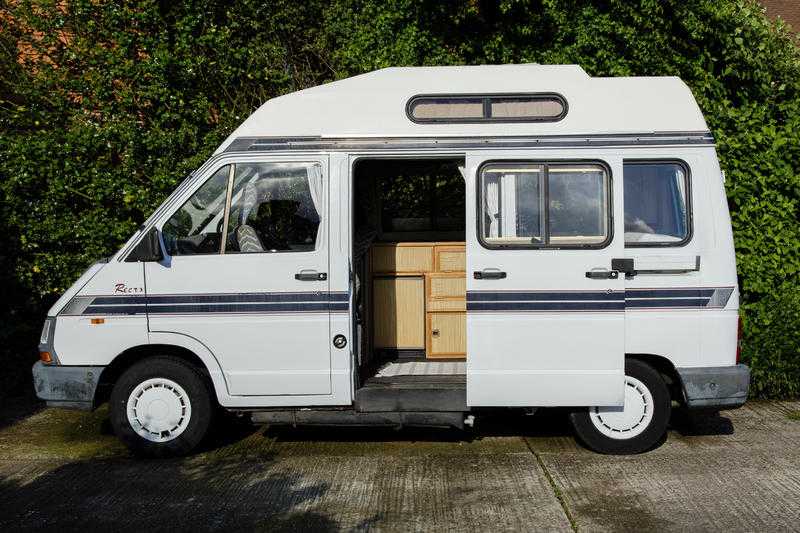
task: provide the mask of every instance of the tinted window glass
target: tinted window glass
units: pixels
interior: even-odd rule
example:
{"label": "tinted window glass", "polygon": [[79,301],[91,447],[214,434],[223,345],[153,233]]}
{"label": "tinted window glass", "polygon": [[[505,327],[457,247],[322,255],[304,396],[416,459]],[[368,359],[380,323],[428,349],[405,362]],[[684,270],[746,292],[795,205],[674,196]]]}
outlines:
{"label": "tinted window glass", "polygon": [[316,248],[324,200],[321,168],[318,164],[300,163],[241,163],[236,165],[226,244],[226,253],[247,253],[301,251],[310,251]]}
{"label": "tinted window glass", "polygon": [[549,200],[550,244],[596,244],[604,242],[608,236],[607,219],[608,210],[605,171],[600,167],[592,165],[581,165],[573,166],[551,165],[548,169],[549,191]]}
{"label": "tinted window glass", "polygon": [[221,244],[220,238],[222,230],[229,170],[229,165],[220,169],[199,188],[172,216],[163,226],[162,233],[166,248],[170,255],[214,254],[220,252]]}
{"label": "tinted window glass", "polygon": [[490,165],[485,168],[482,174],[482,211],[481,222],[483,239],[488,243],[498,245],[521,245],[534,243],[543,244],[543,199],[542,195],[544,171],[542,165]]}
{"label": "tinted window glass", "polygon": [[414,118],[421,121],[456,119],[478,119],[483,117],[483,99],[479,98],[454,98],[438,97],[436,98],[421,98],[414,101],[411,106],[411,113]]}
{"label": "tinted window glass", "polygon": [[513,164],[494,163],[485,166],[481,172],[480,231],[481,241],[490,246],[582,246],[603,244],[609,238],[609,185],[607,173],[602,166],[587,164]]}
{"label": "tinted window glass", "polygon": [[524,95],[458,95],[444,96],[428,95],[414,97],[409,103],[408,112],[411,119],[416,122],[481,122],[502,121],[506,122],[553,121],[561,120],[566,112],[566,103],[560,96],[540,93]]}
{"label": "tinted window glass", "polygon": [[564,111],[564,106],[560,100],[553,98],[528,98],[524,97],[510,98],[490,98],[490,110],[492,118],[546,119],[555,119],[562,115]]}
{"label": "tinted window glass", "polygon": [[689,231],[687,201],[687,178],[685,168],[677,163],[624,163],[625,243],[629,245],[645,245],[652,244],[659,245],[680,243],[688,237]]}

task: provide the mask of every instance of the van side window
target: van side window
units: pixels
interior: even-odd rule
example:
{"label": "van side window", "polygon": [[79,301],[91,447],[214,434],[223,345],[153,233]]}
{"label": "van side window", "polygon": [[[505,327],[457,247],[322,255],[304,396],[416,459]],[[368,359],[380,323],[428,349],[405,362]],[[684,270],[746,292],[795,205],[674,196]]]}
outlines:
{"label": "van side window", "polygon": [[604,167],[596,164],[492,163],[483,167],[480,178],[479,236],[485,247],[603,247],[610,237],[609,177]]}
{"label": "van side window", "polygon": [[690,236],[688,199],[688,171],[683,164],[675,162],[642,162],[624,161],[624,203],[625,245],[631,247],[660,246],[676,246],[684,243]]}
{"label": "van side window", "polygon": [[323,191],[322,170],[318,163],[237,163],[233,185],[225,253],[255,253],[311,251],[315,249],[319,233],[323,203]]}
{"label": "van side window", "polygon": [[230,166],[226,165],[216,172],[167,220],[162,229],[162,235],[168,253],[173,256],[182,255],[215,254],[220,253],[223,221],[226,202],[227,185]]}

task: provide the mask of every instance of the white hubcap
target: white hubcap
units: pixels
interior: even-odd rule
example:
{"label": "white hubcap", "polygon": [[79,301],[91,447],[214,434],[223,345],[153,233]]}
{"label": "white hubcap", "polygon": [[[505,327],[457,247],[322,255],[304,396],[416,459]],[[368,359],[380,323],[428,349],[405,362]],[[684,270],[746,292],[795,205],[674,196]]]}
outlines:
{"label": "white hubcap", "polygon": [[148,441],[157,442],[166,442],[177,438],[187,427],[191,417],[191,404],[188,395],[182,387],[172,380],[161,378],[154,378],[145,381],[136,386],[130,395],[127,404],[127,415],[130,425],[137,433]]}
{"label": "white hubcap", "polygon": [[654,403],[652,395],[648,388],[639,380],[630,376],[625,376],[625,383],[624,407],[596,407],[590,409],[590,418],[596,429],[606,436],[615,439],[628,439],[638,436],[648,428],[652,420]]}

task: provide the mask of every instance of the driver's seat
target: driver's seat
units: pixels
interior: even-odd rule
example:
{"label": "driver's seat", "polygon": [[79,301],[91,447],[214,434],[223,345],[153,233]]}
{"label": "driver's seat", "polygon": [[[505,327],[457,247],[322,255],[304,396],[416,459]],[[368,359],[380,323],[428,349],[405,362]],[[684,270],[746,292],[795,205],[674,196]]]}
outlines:
{"label": "driver's seat", "polygon": [[253,227],[247,224],[249,216],[252,211],[258,204],[258,195],[256,187],[253,183],[248,183],[245,187],[243,192],[242,207],[240,214],[240,223],[235,233],[238,246],[239,252],[244,253],[256,253],[265,251],[262,243],[258,235]]}

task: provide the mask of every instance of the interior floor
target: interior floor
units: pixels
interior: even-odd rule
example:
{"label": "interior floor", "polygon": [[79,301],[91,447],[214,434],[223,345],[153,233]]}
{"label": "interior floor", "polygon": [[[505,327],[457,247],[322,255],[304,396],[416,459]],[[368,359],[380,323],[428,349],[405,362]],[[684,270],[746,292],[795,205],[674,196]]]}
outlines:
{"label": "interior floor", "polygon": [[380,367],[376,373],[365,380],[365,386],[382,384],[386,385],[391,384],[466,384],[466,363],[462,361],[442,362],[414,361],[412,362],[389,362]]}

